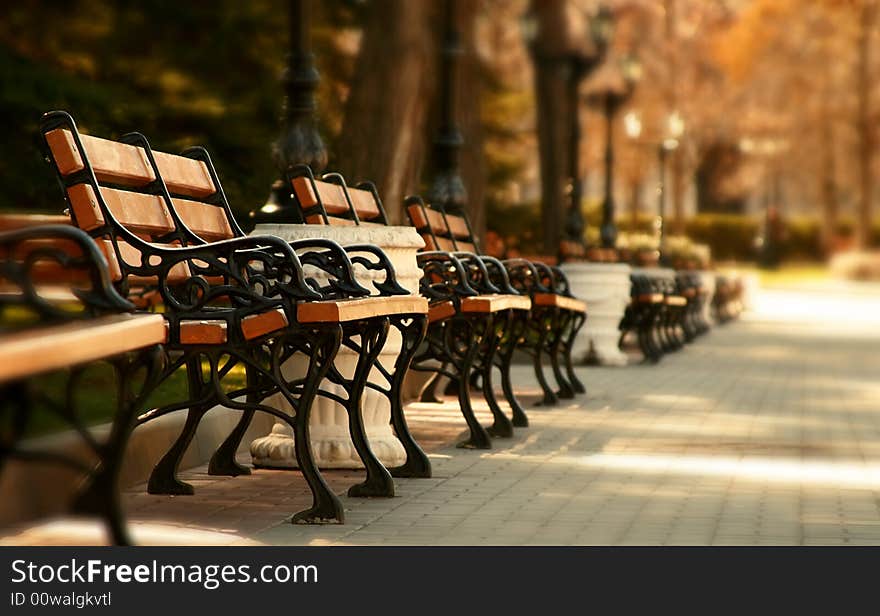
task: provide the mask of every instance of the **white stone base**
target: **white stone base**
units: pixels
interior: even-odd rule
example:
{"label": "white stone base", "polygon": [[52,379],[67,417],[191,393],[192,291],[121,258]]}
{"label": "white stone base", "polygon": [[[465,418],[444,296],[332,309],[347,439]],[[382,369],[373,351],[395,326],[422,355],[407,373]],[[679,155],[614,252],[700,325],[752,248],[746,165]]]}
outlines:
{"label": "white stone base", "polygon": [[588,263],[564,263],[561,268],[568,278],[573,295],[587,303],[587,320],[574,343],[572,356],[575,361],[583,361],[592,353],[600,364],[612,366],[625,366],[628,362],[628,357],[618,349],[619,332],[618,327],[630,297],[630,266],[626,264]]}
{"label": "white stone base", "polygon": [[702,309],[702,317],[706,324],[710,324],[713,322],[712,315],[712,300],[716,286],[716,280],[714,271],[705,270],[701,270],[697,272],[699,276],[701,286],[706,290],[705,300]]}
{"label": "white stone base", "polygon": [[[412,293],[418,293],[421,271],[416,262],[416,253],[425,243],[412,227],[341,227],[317,225],[292,225],[260,224],[251,235],[273,235],[289,241],[314,238],[331,239],[343,245],[371,243],[382,248],[394,266],[398,283]],[[309,426],[314,459],[319,468],[363,468],[349,434],[347,411],[342,406],[326,398],[318,397],[312,406]],[[361,408],[370,448],[387,468],[405,463],[406,453],[390,427],[390,403],[383,394],[368,388],[364,392]],[[296,468],[293,434],[287,424],[277,422],[269,434],[253,441],[250,449],[254,465],[273,468]],[[399,332],[393,326],[378,361],[390,371],[396,361],[401,341]],[[348,349],[341,348],[335,361],[336,367],[343,376],[350,378],[353,374],[358,355]],[[291,378],[304,374],[309,360],[300,355],[288,361],[283,368],[285,376]],[[384,280],[384,273],[367,270],[356,264],[357,281],[369,288],[372,281]],[[283,397],[279,394],[268,399],[267,403],[288,413],[292,410]],[[320,388],[345,397],[343,388],[324,380]],[[369,379],[385,389],[389,385],[378,371],[374,371]],[[308,275],[320,278],[322,272],[309,268]]]}

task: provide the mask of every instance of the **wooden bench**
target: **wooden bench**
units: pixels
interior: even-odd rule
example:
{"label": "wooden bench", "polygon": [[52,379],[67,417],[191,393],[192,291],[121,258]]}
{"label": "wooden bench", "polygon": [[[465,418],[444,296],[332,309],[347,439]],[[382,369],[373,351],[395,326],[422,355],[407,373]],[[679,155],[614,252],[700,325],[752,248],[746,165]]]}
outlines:
{"label": "wooden bench", "polygon": [[[534,262],[521,258],[500,260],[480,253],[478,241],[464,212],[450,213],[441,206],[427,204],[417,196],[407,199],[407,214],[428,245],[451,251],[460,258],[472,258],[476,254],[489,270],[491,281],[499,286],[507,286],[520,295],[531,297],[532,307],[530,314],[513,324],[514,336],[525,341],[519,347],[532,356],[535,373],[543,392],[543,403],[547,405],[555,404],[559,398],[572,399],[576,393],[585,393],[585,388],[575,374],[571,355],[574,339],[586,320],[586,304],[571,295],[567,279],[560,269],[539,261]],[[545,376],[542,362],[544,355],[549,357],[557,388],[552,388]],[[513,351],[502,353],[503,363],[501,369],[503,377],[509,379]]]}
{"label": "wooden bench", "polygon": [[[512,313],[527,313],[531,305],[530,300],[511,288],[500,288],[489,282],[489,273],[478,259],[459,259],[441,246],[439,250],[432,250],[429,244],[429,250],[419,254],[419,265],[423,268],[422,293],[430,302],[426,342],[413,361],[412,369],[446,375],[458,383],[457,392],[461,410],[469,429],[469,436],[459,446],[477,448],[491,448],[491,436],[512,436],[514,423],[527,426],[526,414],[514,408],[514,422],[503,413],[493,390],[491,373],[499,349],[515,343],[516,338],[507,334]],[[347,185],[341,174],[331,173],[316,179],[308,167],[302,166],[289,171],[288,177],[293,197],[304,220],[313,224],[346,225],[384,224],[387,219],[380,197],[372,183],[362,183],[354,187]],[[481,381],[481,389],[493,414],[493,425],[486,430],[476,419],[470,401],[470,388],[478,376]],[[506,396],[512,389],[510,383],[502,384]]]}
{"label": "wooden bench", "polygon": [[[107,264],[97,246],[87,234],[68,225],[44,224],[48,222],[64,222],[51,217],[0,216],[0,319],[0,448],[0,472],[9,457],[64,464],[87,476],[73,503],[73,512],[100,516],[105,522],[111,542],[122,545],[130,542],[120,507],[117,485],[123,454],[142,402],[157,384],[162,360],[161,346],[166,336],[165,320],[158,314],[132,314],[135,307],[114,291]],[[100,362],[111,364],[118,388],[111,428],[102,439],[83,421],[82,390],[89,385],[80,378],[84,370]],[[40,413],[54,414],[80,435],[93,457],[87,462],[55,450],[37,451],[22,441]],[[45,386],[48,375],[63,377],[54,388]]]}
{"label": "wooden bench", "polygon": [[735,319],[743,312],[744,283],[740,277],[728,274],[723,275],[719,274],[716,278],[716,286],[714,294],[711,299],[713,316],[718,323],[723,324]]}
{"label": "wooden bench", "polygon": [[[157,296],[168,331],[165,348],[169,358],[162,379],[181,367],[187,370],[189,398],[143,414],[140,422],[187,408],[187,421],[179,438],[154,469],[148,486],[152,493],[189,494],[193,489],[176,478],[178,465],[204,413],[218,405],[243,411],[242,421],[211,459],[211,473],[236,475],[247,472],[233,461],[235,451],[253,412],[264,411],[289,424],[295,434],[297,462],[313,494],[313,507],[294,516],[294,522],[343,521],[343,508],[314,464],[309,437],[309,411],[323,379],[333,373],[332,362],[350,327],[360,328],[363,338],[354,378],[340,379],[349,398],[340,402],[359,411],[351,414],[352,437],[367,467],[367,481],[352,488],[352,493],[393,495],[392,478],[370,452],[360,421],[359,402],[369,371],[387,335],[386,297],[368,298],[370,291],[357,283],[348,253],[332,241],[316,240],[293,246],[275,237],[245,237],[235,221],[210,160],[202,160],[200,149],[183,156],[153,152],[144,136],[133,132],[118,142],[80,134],[68,113],[54,112],[45,115],[41,125],[46,153],[63,187],[73,223],[93,236],[107,258],[115,287],[125,296]],[[310,358],[307,373],[289,381],[284,377],[280,366],[298,352]],[[292,416],[262,402],[272,393],[280,393],[296,412]],[[391,312],[422,315],[428,310],[417,297],[407,305],[395,304]],[[232,369],[245,370],[245,387],[229,384]],[[304,265],[320,270],[322,281],[306,274]],[[379,318],[364,318],[366,303]],[[353,298],[359,302],[357,310],[348,307]]]}

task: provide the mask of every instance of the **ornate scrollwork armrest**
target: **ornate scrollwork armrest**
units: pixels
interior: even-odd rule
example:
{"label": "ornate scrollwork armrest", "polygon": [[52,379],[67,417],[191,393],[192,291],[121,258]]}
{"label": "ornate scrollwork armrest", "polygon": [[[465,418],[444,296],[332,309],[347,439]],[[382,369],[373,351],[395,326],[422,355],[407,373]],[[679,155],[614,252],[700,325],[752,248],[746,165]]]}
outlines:
{"label": "ornate scrollwork armrest", "polygon": [[349,249],[332,240],[324,238],[310,238],[292,241],[288,244],[295,250],[304,264],[315,267],[329,275],[327,283],[323,288],[312,278],[309,283],[321,293],[324,299],[343,299],[349,297],[360,297],[370,295],[370,290],[357,282],[353,265],[353,259],[348,255]]}
{"label": "ornate scrollwork armrest", "polygon": [[[0,233],[0,280],[12,287],[13,292],[4,294],[0,306],[19,305],[32,312],[44,322],[62,321],[95,316],[99,314],[132,311],[134,306],[120,295],[113,286],[105,258],[92,238],[78,228],[66,225],[41,225]],[[70,291],[82,305],[72,306],[45,296],[46,286],[42,278],[48,269],[59,268],[70,277]],[[81,276],[77,281],[76,272],[80,272]]]}
{"label": "ornate scrollwork armrest", "polygon": [[423,276],[420,281],[420,293],[431,300],[452,300],[456,302],[461,298],[479,295],[468,283],[468,274],[466,269],[459,259],[446,252],[434,251],[417,253],[417,263],[423,271]]}
{"label": "ornate scrollwork armrest", "polygon": [[483,294],[494,294],[503,293],[504,291],[493,283],[492,279],[483,257],[469,252],[456,251],[451,254],[462,263],[466,270],[468,277],[468,284],[473,288]]}

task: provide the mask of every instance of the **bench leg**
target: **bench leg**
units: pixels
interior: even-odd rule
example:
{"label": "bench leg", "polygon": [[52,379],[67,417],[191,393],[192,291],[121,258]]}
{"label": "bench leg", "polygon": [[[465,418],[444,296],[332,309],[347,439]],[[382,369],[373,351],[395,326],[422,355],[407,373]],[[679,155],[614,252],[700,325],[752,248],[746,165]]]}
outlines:
{"label": "bench leg", "polygon": [[568,379],[575,393],[586,394],[586,388],[576,375],[573,365],[572,352],[576,337],[586,321],[586,315],[582,313],[576,313],[571,316],[570,322],[562,341],[562,351]]}
{"label": "bench leg", "polygon": [[564,314],[561,310],[555,309],[554,314],[551,320],[552,328],[548,350],[548,354],[550,358],[552,371],[560,389],[555,393],[559,399],[573,399],[575,396],[575,391],[572,385],[568,381],[562,371],[560,365],[560,356],[562,352],[562,342],[565,331],[569,325],[569,315]]}
{"label": "bench leg", "polygon": [[353,377],[348,383],[348,392],[347,411],[349,419],[349,431],[355,448],[365,467],[366,473],[365,481],[351,487],[348,491],[348,495],[354,497],[394,497],[394,484],[392,476],[371,450],[364,426],[361,404],[367,381],[374,364],[376,363],[387,338],[389,323],[387,317],[356,324],[354,330],[345,334],[348,339],[351,335],[359,335],[360,339],[358,360]]}
{"label": "bench leg", "polygon": [[328,329],[296,334],[297,342],[307,341],[305,352],[309,353],[310,359],[308,371],[297,396],[290,389],[281,372],[281,366],[286,358],[283,352],[283,344],[274,343],[272,357],[272,372],[282,394],[296,411],[293,417],[279,412],[282,419],[288,423],[294,431],[295,441],[295,453],[298,465],[312,493],[313,502],[311,507],[292,516],[291,523],[344,523],[344,511],[340,500],[328,486],[315,463],[311,445],[309,428],[311,407],[318,392],[319,386],[331,367],[341,343],[342,327],[336,326]]}
{"label": "bench leg", "polygon": [[[409,430],[403,409],[401,395],[402,385],[413,358],[425,335],[427,324],[427,317],[422,314],[409,317],[392,317],[391,323],[401,334],[401,350],[396,361],[390,385],[389,396],[391,407],[391,424],[406,453],[406,462],[400,466],[388,469],[393,477],[430,478],[432,474],[430,460],[415,440]],[[408,324],[403,323],[408,320]]]}
{"label": "bench leg", "polygon": [[555,392],[549,385],[544,373],[542,358],[543,352],[546,348],[549,334],[548,328],[542,319],[538,326],[539,327],[537,343],[534,349],[533,362],[533,366],[535,374],[543,393],[543,397],[540,404],[544,406],[551,406],[558,404],[558,398]]}
{"label": "bench leg", "polygon": [[[110,432],[99,454],[99,462],[79,491],[73,502],[72,510],[77,513],[98,515],[104,519],[110,541],[115,545],[132,545],[121,508],[118,481],[126,446],[135,424],[135,419],[145,400],[152,392],[158,383],[164,361],[164,353],[157,347],[111,360],[117,378],[117,407]],[[146,373],[137,393],[131,390],[136,381],[136,374],[142,367]]]}
{"label": "bench leg", "polygon": [[[442,378],[442,374],[438,373],[433,375],[420,396],[420,402],[429,403],[435,403],[439,404],[443,402],[437,394],[437,389]],[[446,364],[442,364],[441,370],[446,370]]]}
{"label": "bench leg", "polygon": [[469,437],[464,441],[457,444],[458,448],[481,449],[491,449],[491,440],[489,434],[478,421],[473,411],[470,398],[470,377],[473,372],[475,361],[481,347],[480,340],[487,335],[492,321],[491,316],[472,319],[454,319],[445,329],[446,339],[445,343],[450,354],[457,359],[455,363],[459,375],[458,384],[458,398],[460,409],[469,429]]}
{"label": "bench leg", "polygon": [[[236,457],[240,444],[250,425],[255,414],[255,410],[245,410],[234,428],[213,454],[209,462],[208,474],[218,476],[233,476],[250,475],[251,469],[238,463]],[[247,385],[249,390],[256,390],[256,376],[252,367],[246,366],[246,373]],[[254,403],[258,402],[256,394],[252,392],[249,396],[249,401]]]}
{"label": "bench leg", "polygon": [[216,399],[208,393],[207,386],[203,380],[201,361],[201,357],[197,355],[187,360],[186,367],[190,400],[200,400],[189,408],[183,429],[177,439],[156,465],[149,478],[147,490],[149,494],[180,495],[194,495],[194,489],[192,485],[178,479],[177,475],[180,463],[194,437],[199,424],[206,413],[215,405]]}
{"label": "bench leg", "polygon": [[492,375],[495,362],[495,355],[501,342],[504,331],[509,330],[512,316],[509,312],[499,319],[493,317],[489,335],[484,340],[483,349],[481,357],[482,369],[482,389],[483,395],[493,415],[493,425],[487,430],[491,437],[509,438],[513,436],[513,425],[510,420],[502,410],[498,402],[494,389]]}
{"label": "bench leg", "polygon": [[511,326],[503,340],[499,352],[496,357],[501,375],[502,390],[506,400],[512,409],[512,426],[517,427],[529,427],[528,418],[513,389],[511,372],[513,356],[516,350],[519,341],[525,330],[525,317],[515,315],[511,321]]}

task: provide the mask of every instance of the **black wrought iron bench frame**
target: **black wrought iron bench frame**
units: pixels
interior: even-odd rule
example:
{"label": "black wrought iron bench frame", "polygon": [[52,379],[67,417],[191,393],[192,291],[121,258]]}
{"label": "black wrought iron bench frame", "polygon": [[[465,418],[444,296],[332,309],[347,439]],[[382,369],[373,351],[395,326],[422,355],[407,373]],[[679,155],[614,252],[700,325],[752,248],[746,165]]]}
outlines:
{"label": "black wrought iron bench frame", "polygon": [[[164,339],[164,325],[159,315],[131,314],[136,308],[114,290],[104,257],[87,234],[71,226],[42,225],[0,233],[0,363],[5,364],[0,373],[0,473],[9,458],[64,465],[85,476],[71,505],[74,513],[100,516],[112,542],[122,546],[131,543],[120,505],[118,481],[125,449],[142,404],[158,383],[165,359],[161,346]],[[100,362],[111,365],[116,383],[115,406],[111,426],[103,439],[84,422],[81,409],[84,370]],[[56,449],[39,451],[21,444],[38,412],[50,412],[64,421],[80,438],[94,462]],[[59,400],[44,387],[47,374],[64,374]],[[51,288],[41,284],[40,269],[49,264],[59,267],[61,274],[53,278]],[[51,297],[59,284],[63,287],[63,298]],[[85,274],[84,279],[73,280],[75,273]]]}

